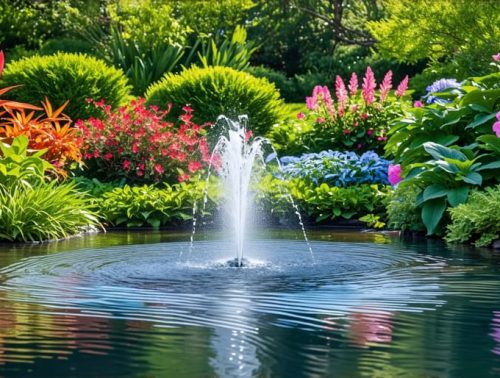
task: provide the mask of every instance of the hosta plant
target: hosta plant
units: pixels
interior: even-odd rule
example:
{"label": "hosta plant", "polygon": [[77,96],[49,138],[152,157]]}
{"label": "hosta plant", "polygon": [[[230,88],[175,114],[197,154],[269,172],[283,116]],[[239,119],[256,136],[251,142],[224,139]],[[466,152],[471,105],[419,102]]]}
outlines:
{"label": "hosta plant", "polygon": [[401,186],[416,186],[419,190],[417,201],[428,234],[444,234],[444,224],[443,217],[447,208],[457,206],[465,202],[471,189],[477,189],[496,184],[500,179],[500,134],[495,128],[500,126],[497,120],[500,116],[500,74],[493,74],[483,77],[470,79],[463,82],[460,88],[453,88],[442,93],[434,93],[433,96],[445,98],[447,101],[435,101],[430,105],[414,108],[406,113],[402,119],[396,122],[390,132],[390,138],[386,146],[387,154],[395,159],[397,169],[393,184],[402,179]]}
{"label": "hosta plant", "polygon": [[109,180],[125,178],[129,182],[136,182],[185,181],[201,169],[210,159],[209,152],[204,129],[208,124],[198,125],[192,122],[193,111],[190,107],[185,106],[177,124],[163,120],[170,110],[160,110],[157,106],[146,107],[143,99],[131,101],[130,106],[124,106],[113,112],[103,101],[92,102],[104,111],[105,115],[102,119],[94,118],[77,122],[77,127],[81,130],[84,140],[84,159],[88,167],[86,174],[93,177],[103,177]]}

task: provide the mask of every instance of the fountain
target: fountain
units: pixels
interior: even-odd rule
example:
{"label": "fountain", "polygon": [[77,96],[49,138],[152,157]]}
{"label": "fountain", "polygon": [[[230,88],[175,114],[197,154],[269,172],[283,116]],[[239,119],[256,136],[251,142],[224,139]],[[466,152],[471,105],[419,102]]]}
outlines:
{"label": "fountain", "polygon": [[[236,258],[227,262],[230,267],[241,267],[248,261],[243,258],[245,238],[247,229],[247,221],[248,213],[252,205],[252,197],[250,191],[250,186],[253,175],[260,168],[265,167],[266,163],[272,160],[276,161],[280,170],[282,166],[270,141],[262,137],[257,137],[250,141],[250,134],[247,130],[248,119],[246,115],[239,116],[237,121],[222,115],[218,117],[217,124],[223,124],[228,135],[221,134],[213,150],[206,182],[208,184],[212,169],[215,168],[224,183],[225,211],[227,215],[227,225],[234,240],[236,252]],[[285,194],[294,210],[308,249],[313,260],[314,256],[308,240],[300,213],[290,194]],[[193,245],[196,228],[196,203],[193,210],[193,231],[191,237],[191,251]],[[272,153],[264,160],[264,148],[267,144]],[[207,201],[207,189],[206,187],[203,207]]]}

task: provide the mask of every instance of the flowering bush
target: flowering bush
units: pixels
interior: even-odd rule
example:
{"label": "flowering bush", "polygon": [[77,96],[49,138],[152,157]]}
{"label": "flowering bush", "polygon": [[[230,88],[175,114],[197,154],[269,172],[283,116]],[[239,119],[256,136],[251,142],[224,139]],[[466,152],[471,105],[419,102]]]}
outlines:
{"label": "flowering bush", "polygon": [[163,120],[170,110],[160,110],[155,105],[148,108],[144,107],[144,99],[131,101],[130,106],[123,106],[114,111],[102,100],[97,102],[88,100],[104,111],[105,115],[104,119],[90,118],[85,121],[78,121],[77,126],[81,131],[85,141],[84,150],[84,158],[88,164],[91,174],[98,173],[108,179],[125,178],[129,181],[142,182],[154,182],[174,180],[185,181],[189,179],[191,175],[201,169],[204,163],[210,160],[207,141],[204,135],[204,128],[208,124],[198,125],[191,122],[192,110],[188,105],[183,107],[183,114],[179,117],[180,125],[175,127],[173,122],[167,122]]}
{"label": "flowering bush", "polygon": [[316,185],[323,183],[340,187],[345,187],[358,184],[388,184],[388,173],[389,161],[379,157],[374,151],[368,151],[361,155],[351,152],[344,153],[330,150],[318,153],[304,154],[299,157],[295,157],[289,156],[281,158],[283,170],[282,171],[283,176],[287,178],[300,178],[312,182]]}
{"label": "flowering bush", "polygon": [[389,123],[402,114],[401,108],[404,103],[403,98],[408,87],[408,75],[403,79],[392,96],[392,72],[388,70],[376,93],[376,82],[372,69],[368,67],[361,86],[361,90],[358,89],[358,79],[356,73],[352,74],[347,88],[340,75],[336,77],[335,91],[336,103],[333,99],[327,86],[316,86],[313,91],[312,96],[306,98],[307,114],[299,113],[296,118],[314,122],[315,126],[305,139],[307,144],[311,146],[313,150],[334,148],[341,150],[354,149],[361,151],[372,150],[381,151],[386,140]]}

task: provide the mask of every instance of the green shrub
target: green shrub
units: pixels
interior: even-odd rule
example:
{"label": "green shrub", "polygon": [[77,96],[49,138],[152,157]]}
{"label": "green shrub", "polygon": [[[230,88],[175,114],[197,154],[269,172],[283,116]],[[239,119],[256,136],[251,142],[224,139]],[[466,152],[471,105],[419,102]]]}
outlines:
{"label": "green shrub", "polygon": [[488,246],[495,240],[500,238],[500,184],[495,187],[486,188],[484,191],[473,191],[469,197],[467,202],[449,210],[451,221],[447,228],[446,240],[451,243],[460,242],[473,242],[477,246]]}
{"label": "green shrub", "polygon": [[274,83],[276,87],[279,91],[281,96],[284,100],[288,102],[303,101],[306,95],[307,91],[302,94],[298,93],[297,86],[294,80],[287,78],[285,74],[281,72],[262,66],[252,66],[245,71],[258,78],[266,78],[269,82]]}
{"label": "green shrub", "polygon": [[98,99],[105,99],[108,104],[115,108],[129,99],[129,88],[127,80],[122,71],[109,67],[101,60],[81,54],[58,53],[50,56],[36,56],[25,58],[19,61],[12,62],[6,66],[1,82],[2,86],[23,84],[9,93],[12,100],[16,100],[38,104],[46,97],[57,106],[62,105],[68,98],[70,102],[64,111],[73,119],[83,119],[100,114],[94,105],[87,102],[86,98]]}
{"label": "green shrub", "polygon": [[347,219],[358,218],[371,214],[385,219],[385,212],[384,205],[386,196],[392,190],[390,186],[379,185],[375,184],[371,185],[367,184],[352,186],[346,188],[331,186],[325,183],[318,186],[300,179],[281,180],[268,175],[258,185],[257,202],[261,208],[279,218],[293,216],[294,210],[290,204],[289,195],[293,198],[306,220],[313,222],[329,221],[339,219]]}
{"label": "green shrub", "polygon": [[387,207],[388,227],[392,229],[414,231],[424,231],[425,227],[422,222],[419,208],[416,203],[416,199],[419,189],[414,186],[399,186],[387,199]]}
{"label": "green shrub", "polygon": [[[97,203],[100,213],[106,221],[115,226],[125,225],[131,227],[150,226],[154,228],[158,228],[167,224],[180,223],[192,219],[194,202],[199,203],[204,199],[205,182],[197,182],[183,183],[172,185],[166,185],[160,188],[150,185],[132,187],[128,185],[116,188],[111,191],[104,193]],[[205,210],[208,212],[212,210],[217,197],[214,191],[210,188],[208,202]]]}
{"label": "green shrub", "polygon": [[73,38],[60,38],[56,39],[51,39],[45,42],[42,46],[39,51],[40,55],[51,55],[59,52],[72,53],[85,53],[91,55],[95,53],[92,45],[87,41],[82,40]]}
{"label": "green shrub", "polygon": [[170,102],[180,107],[172,110],[172,114],[177,118],[181,113],[180,105],[188,104],[196,111],[192,121],[200,124],[208,121],[215,122],[218,116],[222,114],[232,117],[246,113],[249,117],[250,128],[257,134],[263,134],[274,124],[280,120],[280,113],[282,102],[274,85],[263,79],[258,79],[247,73],[237,71],[231,68],[218,66],[203,68],[195,67],[185,70],[179,74],[168,74],[160,81],[149,88],[146,94],[147,104],[163,107]]}
{"label": "green shrub", "polygon": [[20,182],[9,187],[0,185],[0,240],[17,241],[42,241],[63,238],[84,231],[89,227],[99,226],[99,222],[95,214],[90,208],[90,204],[84,196],[75,190],[75,185],[71,183],[61,184],[52,181],[31,186],[24,185]]}

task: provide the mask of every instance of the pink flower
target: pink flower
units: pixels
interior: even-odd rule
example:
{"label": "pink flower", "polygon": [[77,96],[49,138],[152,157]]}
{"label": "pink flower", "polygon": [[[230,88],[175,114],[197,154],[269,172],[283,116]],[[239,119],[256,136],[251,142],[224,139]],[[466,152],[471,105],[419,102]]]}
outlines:
{"label": "pink flower", "polygon": [[202,168],[201,162],[197,161],[190,161],[188,165],[188,170],[193,173],[197,171]]}
{"label": "pink flower", "polygon": [[158,163],[156,165],[155,163],[154,169],[158,174],[162,175],[164,173],[164,169],[162,165]]}
{"label": "pink flower", "polygon": [[400,97],[404,96],[405,93],[408,88],[408,86],[409,78],[407,74],[399,84],[395,93],[395,95]]}
{"label": "pink flower", "polygon": [[366,104],[370,104],[374,102],[374,93],[376,85],[374,74],[370,66],[368,66],[366,71],[365,76],[363,79],[362,90],[362,94]]}
{"label": "pink flower", "polygon": [[0,50],[0,78],[2,77],[2,73],[4,68],[4,62],[5,58],[4,55],[3,50]]}
{"label": "pink flower", "polygon": [[380,85],[380,101],[383,102],[386,98],[389,92],[392,87],[392,72],[393,71],[389,70],[384,77],[383,81]]}
{"label": "pink flower", "polygon": [[338,100],[339,106],[338,112],[341,117],[344,115],[344,111],[345,103],[347,102],[348,98],[348,94],[344,83],[342,79],[339,75],[337,75],[335,84],[337,100]]}
{"label": "pink flower", "polygon": [[422,101],[418,100],[414,102],[413,106],[416,107],[423,107],[424,105]]}
{"label": "pink flower", "polygon": [[497,62],[500,62],[500,53],[497,54],[492,56],[493,60]]}
{"label": "pink flower", "polygon": [[128,171],[130,168],[130,161],[128,160],[124,160],[122,164],[123,169]]}
{"label": "pink flower", "polygon": [[369,136],[373,134],[374,132],[374,130],[373,129],[369,129],[368,131],[367,129],[367,135],[369,135]]}
{"label": "pink flower", "polygon": [[113,154],[110,152],[109,152],[104,155],[104,159],[108,161],[112,159],[113,158]]}
{"label": "pink flower", "polygon": [[353,104],[355,105],[352,105],[351,110],[352,112],[356,112],[358,109],[359,108],[357,104]]}
{"label": "pink flower", "polygon": [[245,132],[245,141],[247,141],[253,136],[253,132],[250,130],[249,130]]}
{"label": "pink flower", "polygon": [[188,105],[186,105],[182,107],[182,110],[187,113],[190,113],[194,110]]}
{"label": "pink flower", "polygon": [[179,175],[178,180],[179,182],[183,182],[189,180],[190,178],[191,177],[187,174],[183,173],[184,174]]}
{"label": "pink flower", "polygon": [[356,95],[358,88],[358,79],[356,73],[352,73],[349,83],[349,86],[348,86],[351,96],[352,96]]}
{"label": "pink flower", "polygon": [[500,139],[500,112],[499,112],[496,114],[497,122],[494,123],[492,127],[493,132],[495,132],[497,137],[499,137]]}
{"label": "pink flower", "polygon": [[306,97],[306,107],[310,110],[316,110],[317,108],[317,98],[313,97]]}
{"label": "pink flower", "polygon": [[401,167],[399,164],[395,165],[390,164],[388,170],[388,180],[390,184],[394,186],[396,185],[402,180],[401,175]]}
{"label": "pink flower", "polygon": [[305,116],[303,112],[299,112],[297,115],[297,119],[301,120],[305,118]]}
{"label": "pink flower", "polygon": [[361,118],[364,120],[368,118],[368,114],[366,113],[362,113]]}
{"label": "pink flower", "polygon": [[326,122],[326,120],[322,117],[318,117],[316,120],[317,123],[322,124]]}

